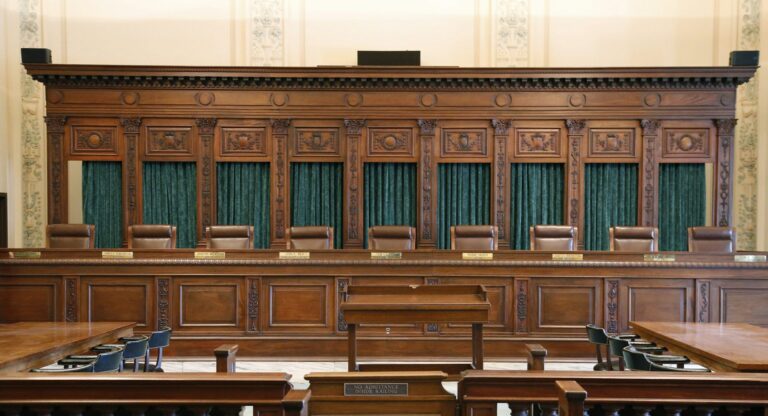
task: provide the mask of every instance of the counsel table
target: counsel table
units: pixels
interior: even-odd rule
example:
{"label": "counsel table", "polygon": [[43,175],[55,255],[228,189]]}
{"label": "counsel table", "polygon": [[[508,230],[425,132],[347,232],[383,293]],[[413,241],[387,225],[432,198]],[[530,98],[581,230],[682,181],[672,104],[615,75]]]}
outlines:
{"label": "counsel table", "polygon": [[132,335],[135,323],[129,322],[103,322],[81,323],[45,322],[18,322],[9,324],[0,324],[0,372],[16,372],[44,366],[52,363],[65,356],[83,351],[100,344],[114,341],[119,338]]}
{"label": "counsel table", "polygon": [[[488,321],[490,306],[485,288],[481,285],[456,285],[434,286],[412,285],[408,286],[349,286],[347,297],[341,308],[348,326],[348,370],[385,370],[408,367],[414,367],[445,370],[448,374],[456,374],[466,369],[483,369],[483,343],[482,324]],[[358,366],[356,333],[358,324],[397,324],[400,323],[463,323],[472,325],[472,366],[440,364],[432,365],[422,365],[368,364],[364,366]]]}
{"label": "counsel table", "polygon": [[691,323],[669,322],[629,322],[634,332],[643,338],[656,343],[669,349],[672,353],[686,355],[692,360],[700,363],[716,371],[731,372],[763,372],[768,371],[768,329],[742,323]]}

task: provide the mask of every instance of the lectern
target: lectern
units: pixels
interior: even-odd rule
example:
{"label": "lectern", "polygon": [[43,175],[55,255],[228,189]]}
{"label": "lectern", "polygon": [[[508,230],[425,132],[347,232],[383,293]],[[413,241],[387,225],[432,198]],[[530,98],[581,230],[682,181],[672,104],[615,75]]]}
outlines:
{"label": "lectern", "polygon": [[[348,288],[346,300],[340,306],[348,327],[348,371],[380,371],[414,369],[443,371],[449,374],[457,374],[466,369],[483,369],[483,323],[488,322],[490,306],[485,288],[481,285],[412,285],[408,286],[352,286]],[[444,323],[460,323],[472,325],[472,363],[455,365],[447,364],[371,364],[357,365],[357,328],[359,324],[407,324]]]}

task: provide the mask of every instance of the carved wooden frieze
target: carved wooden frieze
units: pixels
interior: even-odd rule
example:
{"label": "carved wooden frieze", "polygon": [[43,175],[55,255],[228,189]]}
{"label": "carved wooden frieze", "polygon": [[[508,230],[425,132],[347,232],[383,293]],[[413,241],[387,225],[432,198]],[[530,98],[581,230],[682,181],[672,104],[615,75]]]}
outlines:
{"label": "carved wooden frieze", "polygon": [[368,137],[368,156],[403,156],[410,157],[414,156],[414,144],[411,129],[373,128],[369,128]]}
{"label": "carved wooden frieze", "polygon": [[293,154],[301,156],[340,156],[340,145],[338,129],[334,128],[296,128],[295,133],[296,131],[293,149]]}
{"label": "carved wooden frieze", "polygon": [[603,157],[607,158],[624,157],[635,157],[636,149],[635,143],[636,141],[634,129],[590,129],[588,155],[597,158]]}
{"label": "carved wooden frieze", "polygon": [[488,156],[488,145],[485,129],[442,129],[441,146],[441,157],[483,157]]}
{"label": "carved wooden frieze", "polygon": [[266,131],[264,127],[230,128],[226,127],[222,129],[222,137],[220,145],[220,152],[221,156],[267,156],[266,135]]}
{"label": "carved wooden frieze", "polygon": [[149,127],[147,141],[145,149],[147,155],[178,156],[194,156],[194,146],[190,127]]}
{"label": "carved wooden frieze", "polygon": [[686,129],[670,128],[664,130],[662,150],[662,158],[707,158],[711,156],[710,145],[710,137],[708,129]]}
{"label": "carved wooden frieze", "polygon": [[557,157],[561,156],[560,129],[517,129],[515,138],[514,157]]}
{"label": "carved wooden frieze", "polygon": [[92,127],[76,126],[72,128],[72,139],[70,142],[70,155],[118,155],[117,133],[115,127]]}

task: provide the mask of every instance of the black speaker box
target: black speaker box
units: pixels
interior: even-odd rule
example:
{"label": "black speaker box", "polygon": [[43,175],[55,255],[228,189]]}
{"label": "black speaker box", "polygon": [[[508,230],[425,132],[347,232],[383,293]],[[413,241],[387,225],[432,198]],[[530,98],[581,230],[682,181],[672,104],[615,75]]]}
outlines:
{"label": "black speaker box", "polygon": [[42,48],[21,48],[21,63],[30,63],[51,64],[52,62],[51,53],[50,49]]}
{"label": "black speaker box", "polygon": [[363,66],[369,65],[372,66],[420,66],[420,51],[358,51],[358,65]]}
{"label": "black speaker box", "polygon": [[729,66],[759,66],[759,51],[730,51]]}

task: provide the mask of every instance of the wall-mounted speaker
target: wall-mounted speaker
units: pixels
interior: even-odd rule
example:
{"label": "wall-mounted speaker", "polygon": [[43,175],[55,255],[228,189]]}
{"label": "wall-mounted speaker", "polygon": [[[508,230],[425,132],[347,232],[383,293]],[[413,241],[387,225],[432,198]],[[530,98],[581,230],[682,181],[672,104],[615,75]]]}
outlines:
{"label": "wall-mounted speaker", "polygon": [[21,62],[24,63],[52,64],[51,52],[50,49],[42,48],[21,48]]}
{"label": "wall-mounted speaker", "polygon": [[759,51],[734,51],[730,52],[729,63],[730,66],[759,66]]}
{"label": "wall-mounted speaker", "polygon": [[358,51],[358,65],[363,66],[420,66],[420,51]]}

